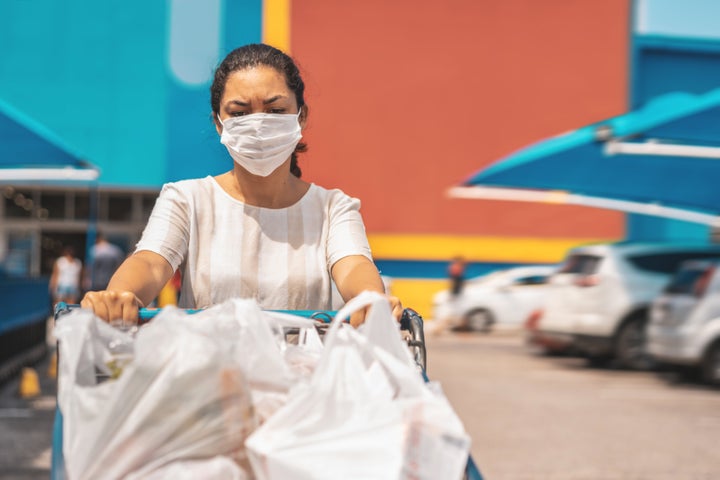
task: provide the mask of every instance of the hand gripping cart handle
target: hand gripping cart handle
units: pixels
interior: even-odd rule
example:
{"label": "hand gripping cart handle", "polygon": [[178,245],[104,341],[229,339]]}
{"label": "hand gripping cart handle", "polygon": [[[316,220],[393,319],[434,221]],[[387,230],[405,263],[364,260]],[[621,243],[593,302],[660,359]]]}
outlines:
{"label": "hand gripping cart handle", "polygon": [[[405,308],[402,313],[400,321],[401,331],[415,361],[420,369],[425,380],[429,381],[426,374],[427,358],[424,331],[424,323],[422,317],[413,309]],[[51,473],[50,480],[65,480],[64,460],[62,451],[63,437],[63,424],[62,413],[57,407],[53,429]],[[314,320],[319,333],[323,334],[335,316],[337,312],[333,311],[298,310],[283,310],[278,312],[286,313]],[[468,461],[463,480],[484,480],[471,456]],[[161,310],[144,308],[139,310],[137,323],[142,324],[151,321]],[[56,322],[64,315],[79,307],[79,305],[71,305],[61,302],[55,306],[54,317]],[[189,313],[194,313],[200,310],[185,310]]]}

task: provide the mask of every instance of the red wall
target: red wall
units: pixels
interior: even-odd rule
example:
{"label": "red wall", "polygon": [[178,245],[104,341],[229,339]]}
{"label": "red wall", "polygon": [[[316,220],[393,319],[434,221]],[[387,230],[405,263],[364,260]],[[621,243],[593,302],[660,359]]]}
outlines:
{"label": "red wall", "polygon": [[539,205],[527,203],[448,199],[445,191],[478,169],[529,143],[626,111],[630,0],[581,1],[565,0],[368,0],[358,1],[296,0],[292,5],[291,49],[305,77],[310,117],[305,136],[311,150],[300,159],[305,178],[327,187],[338,187],[363,201],[362,211],[369,233],[434,233],[555,237],[621,237],[625,225],[620,213],[577,207]]}

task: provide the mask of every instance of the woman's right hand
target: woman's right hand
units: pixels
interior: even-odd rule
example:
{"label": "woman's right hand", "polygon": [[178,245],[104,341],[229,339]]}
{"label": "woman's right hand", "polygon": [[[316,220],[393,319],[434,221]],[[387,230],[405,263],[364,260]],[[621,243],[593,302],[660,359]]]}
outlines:
{"label": "woman's right hand", "polygon": [[138,310],[144,306],[135,294],[129,291],[122,291],[107,290],[103,291],[92,291],[86,293],[80,304],[82,308],[90,309],[100,318],[106,322],[110,322],[120,320],[125,324],[136,324],[138,321]]}

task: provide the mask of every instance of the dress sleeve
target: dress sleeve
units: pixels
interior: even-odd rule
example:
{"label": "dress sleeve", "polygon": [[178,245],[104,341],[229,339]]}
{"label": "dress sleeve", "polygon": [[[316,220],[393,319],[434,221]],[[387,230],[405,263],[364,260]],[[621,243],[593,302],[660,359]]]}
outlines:
{"label": "dress sleeve", "polygon": [[143,251],[151,251],[160,255],[166,259],[175,271],[183,261],[187,253],[190,234],[189,230],[191,211],[187,196],[177,184],[170,183],[164,186],[157,200],[141,238],[136,247],[136,252]]}
{"label": "dress sleeve", "polygon": [[327,250],[328,272],[337,261],[347,256],[356,255],[362,255],[373,261],[363,222],[360,212],[360,200],[350,197],[337,190],[330,202],[329,209],[329,228]]}

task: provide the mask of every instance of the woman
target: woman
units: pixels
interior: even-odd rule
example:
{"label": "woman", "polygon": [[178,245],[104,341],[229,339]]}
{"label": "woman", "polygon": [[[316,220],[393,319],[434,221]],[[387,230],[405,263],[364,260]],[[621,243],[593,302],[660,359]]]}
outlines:
{"label": "woman", "polygon": [[[293,60],[282,52],[268,45],[254,44],[236,49],[227,56],[216,70],[210,92],[213,118],[220,139],[235,162],[231,170],[221,175],[172,183],[164,186],[135,253],[124,262],[112,278],[105,292],[88,292],[80,304],[103,318],[136,322],[138,308],[151,302],[177,269],[181,269],[182,279],[179,306],[185,308],[204,308],[231,298],[254,298],[265,309],[330,309],[332,281],[345,301],[366,290],[385,293],[380,275],[372,260],[359,209],[359,202],[338,190],[328,190],[302,180],[296,154],[306,150],[306,145],[299,142],[308,117],[308,108],[304,100],[304,83]],[[402,308],[398,298],[388,297],[395,316],[399,318]],[[363,321],[362,312],[350,320],[355,326]]]}
{"label": "woman", "polygon": [[70,304],[76,304],[80,295],[80,283],[82,272],[82,264],[81,260],[75,257],[73,246],[67,246],[63,248],[63,253],[54,263],[49,285],[55,303],[60,302],[64,302]]}

